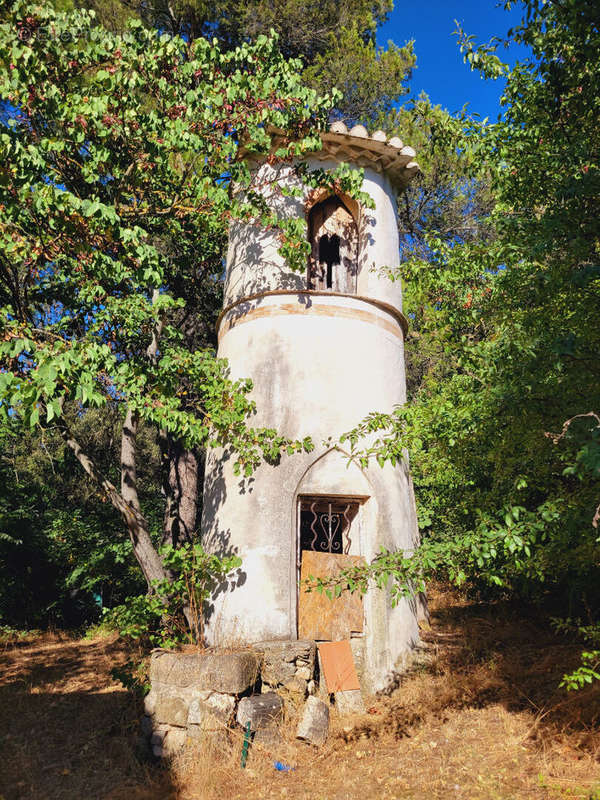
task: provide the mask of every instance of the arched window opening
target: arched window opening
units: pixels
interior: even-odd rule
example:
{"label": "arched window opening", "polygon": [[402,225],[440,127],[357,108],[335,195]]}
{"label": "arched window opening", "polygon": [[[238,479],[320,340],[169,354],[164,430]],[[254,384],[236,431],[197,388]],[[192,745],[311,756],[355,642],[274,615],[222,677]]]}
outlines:
{"label": "arched window opening", "polygon": [[328,290],[345,293],[355,293],[358,257],[358,232],[355,220],[343,201],[337,196],[331,196],[316,204],[311,210],[309,216],[309,233],[311,245],[311,255],[308,274],[309,280],[309,288],[319,290]]}

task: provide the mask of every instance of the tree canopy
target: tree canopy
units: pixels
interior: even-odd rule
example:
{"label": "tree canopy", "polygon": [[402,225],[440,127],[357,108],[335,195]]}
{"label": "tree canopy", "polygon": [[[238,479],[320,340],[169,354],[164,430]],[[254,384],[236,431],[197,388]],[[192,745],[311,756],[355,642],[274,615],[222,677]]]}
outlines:
{"label": "tree canopy", "polygon": [[393,7],[391,0],[322,0],[316,6],[295,0],[252,0],[248,3],[237,0],[221,0],[209,3],[196,0],[155,1],[137,4],[124,0],[87,0],[78,4],[96,10],[99,19],[108,29],[121,30],[128,17],[135,14],[150,29],[156,29],[191,41],[198,37],[217,38],[223,50],[230,50],[261,35],[277,34],[281,53],[287,58],[301,58],[303,62],[302,76],[305,83],[323,94],[335,87],[342,91],[331,111],[333,117],[343,119],[349,124],[361,123],[386,125],[386,114],[407,91],[406,83],[416,62],[412,42],[399,46],[390,41],[385,48],[376,46],[376,30],[387,18]]}
{"label": "tree canopy", "polygon": [[[154,428],[162,442],[182,443],[185,448],[219,444],[235,451],[238,467],[248,474],[263,457],[269,460],[312,446],[310,442],[290,442],[275,431],[251,428],[250,381],[230,381],[225,363],[217,360],[204,332],[207,320],[200,315],[203,297],[219,279],[226,229],[234,218],[274,227],[280,232],[282,249],[291,264],[303,259],[307,245],[298,240],[304,221],[277,218],[260,197],[241,151],[260,153],[274,161],[289,159],[319,147],[318,130],[325,122],[335,96],[320,97],[302,84],[297,63],[283,58],[274,40],[263,37],[223,53],[215,41],[158,35],[134,21],[124,33],[112,34],[94,24],[89,12],[57,13],[45,6],[32,9],[17,1],[0,28],[2,48],[2,97],[11,118],[0,134],[3,161],[0,218],[0,282],[2,338],[1,411],[7,424],[17,417],[32,426],[56,426],[82,468],[125,519],[138,560],[149,583],[166,577],[139,499],[136,437],[141,426]],[[123,410],[120,490],[76,438],[68,414],[117,405]],[[336,176],[306,175],[310,183],[337,181],[353,192],[358,177],[344,171]],[[289,133],[275,148],[269,132],[272,128]],[[210,325],[215,304],[208,303]],[[36,35],[19,34],[26,27]]]}
{"label": "tree canopy", "polygon": [[[523,23],[509,33],[508,40],[529,46],[531,55],[510,70],[496,55],[501,39],[480,47],[459,30],[460,43],[468,63],[488,78],[505,76],[504,113],[497,125],[452,118],[419,102],[421,118],[412,116],[424,136],[424,179],[410,190],[417,196],[403,216],[409,233],[401,274],[412,331],[412,403],[390,415],[375,414],[349,435],[360,460],[398,461],[409,450],[416,487],[423,546],[413,557],[383,553],[370,574],[383,581],[393,577],[402,592],[424,577],[439,573],[457,582],[527,597],[562,596],[573,619],[598,605],[600,555],[598,505],[600,499],[599,352],[600,266],[598,94],[600,75],[596,54],[600,41],[597,12],[593,4],[579,1],[564,4],[525,2]],[[376,430],[383,434],[372,448],[361,447],[362,434]],[[454,177],[448,182],[438,178],[446,154]]]}

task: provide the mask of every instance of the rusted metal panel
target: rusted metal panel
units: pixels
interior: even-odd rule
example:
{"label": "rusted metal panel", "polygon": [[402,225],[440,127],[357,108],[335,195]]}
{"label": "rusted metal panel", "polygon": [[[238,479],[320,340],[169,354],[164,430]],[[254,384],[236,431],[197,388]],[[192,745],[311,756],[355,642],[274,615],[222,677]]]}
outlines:
{"label": "rusted metal panel", "polygon": [[363,557],[305,550],[301,552],[300,590],[298,617],[298,638],[320,641],[338,641],[349,639],[351,632],[363,632],[363,608],[362,595],[358,593],[343,592],[339,598],[329,599],[325,593],[320,593],[315,590],[307,591],[306,582],[310,577],[326,579],[338,575],[341,571],[364,563]]}
{"label": "rusted metal panel", "polygon": [[324,675],[327,687],[329,693],[361,690],[354,663],[350,642],[346,641],[326,642],[319,643],[318,647],[320,656],[320,662]]}

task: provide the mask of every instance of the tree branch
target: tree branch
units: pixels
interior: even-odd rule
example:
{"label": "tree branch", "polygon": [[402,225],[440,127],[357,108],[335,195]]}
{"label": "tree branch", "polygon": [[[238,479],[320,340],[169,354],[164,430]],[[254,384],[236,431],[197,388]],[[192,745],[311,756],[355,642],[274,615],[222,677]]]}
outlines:
{"label": "tree branch", "polygon": [[[153,580],[160,580],[165,578],[166,574],[159,556],[152,543],[149,532],[148,524],[141,511],[137,497],[137,491],[131,495],[131,501],[118,491],[114,484],[99,471],[92,459],[83,449],[71,432],[65,421],[62,417],[58,424],[61,436],[89,477],[101,488],[116,510],[120,512],[127,525],[135,556],[141,567],[150,588]],[[132,477],[130,472],[127,480],[135,479],[135,471]]]}

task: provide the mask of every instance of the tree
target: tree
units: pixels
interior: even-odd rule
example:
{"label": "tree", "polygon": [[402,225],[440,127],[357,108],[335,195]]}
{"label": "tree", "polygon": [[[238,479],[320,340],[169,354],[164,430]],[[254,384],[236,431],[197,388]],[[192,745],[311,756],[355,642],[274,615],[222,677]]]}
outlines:
{"label": "tree", "polygon": [[308,83],[321,92],[330,91],[332,86],[338,88],[343,93],[343,99],[337,106],[332,116],[343,121],[350,126],[356,123],[362,123],[374,130],[378,127],[390,128],[388,116],[393,108],[408,91],[405,85],[416,62],[412,41],[400,48],[390,41],[386,49],[376,46],[373,35],[365,36],[355,21],[352,25],[330,34],[327,48],[317,54],[304,71],[304,76]]}
{"label": "tree", "polygon": [[[99,22],[115,32],[123,30],[129,17],[139,18],[149,30],[157,30],[192,41],[199,36],[216,37],[225,51],[274,30],[278,33],[280,51],[288,58],[301,58],[305,65],[301,79],[324,95],[335,86],[344,90],[344,97],[338,96],[329,116],[345,119],[349,124],[359,121],[375,126],[386,126],[386,112],[407,90],[405,85],[415,61],[411,43],[400,49],[389,42],[387,50],[375,46],[376,27],[384,22],[392,7],[390,0],[356,0],[344,3],[332,0],[320,3],[318,10],[294,0],[277,2],[226,0],[216,3],[181,0],[138,3],[127,0],[86,0],[75,4],[94,8]],[[164,521],[164,541],[188,540],[197,523],[200,504],[204,453],[200,448],[189,449],[168,433],[163,442],[162,488],[168,498]],[[193,281],[181,281],[178,290],[186,300],[184,330],[188,347],[215,345],[213,321],[221,307],[220,281],[202,280],[198,274]],[[219,274],[220,257],[215,249],[213,274]],[[198,311],[192,314],[191,293],[197,296],[199,303]],[[61,5],[69,4],[69,0],[60,0]],[[211,274],[205,268],[200,275]]]}
{"label": "tree", "polygon": [[[415,319],[423,359],[418,380],[413,381],[413,404],[390,415],[374,414],[348,436],[359,460],[397,461],[410,452],[424,543],[414,556],[384,553],[353,581],[394,579],[400,593],[435,573],[489,591],[496,588],[515,597],[541,598],[550,594],[565,604],[570,616],[589,612],[591,623],[598,605],[600,553],[597,506],[600,497],[599,352],[600,139],[598,131],[600,72],[596,53],[600,44],[599,19],[595,5],[584,0],[556,3],[526,1],[522,24],[510,32],[507,39],[530,47],[531,56],[510,69],[495,54],[501,39],[479,48],[459,31],[467,61],[487,77],[505,77],[504,116],[496,125],[465,121],[450,127],[451,157],[471,163],[472,176],[489,184],[489,200],[474,214],[474,237],[426,230],[416,238],[424,244],[402,268],[409,316]],[[379,441],[367,449],[360,443],[363,433],[379,431]]]}
{"label": "tree", "polygon": [[385,123],[385,115],[400,98],[407,93],[406,85],[416,61],[411,41],[401,48],[389,41],[387,48],[377,47],[375,40],[376,30],[387,18],[393,7],[391,0],[321,0],[317,6],[294,0],[251,0],[245,3],[238,0],[224,0],[208,3],[197,0],[157,0],[138,4],[129,0],[85,0],[82,4],[97,11],[100,19],[108,28],[120,30],[129,14],[138,15],[148,27],[193,40],[198,37],[217,37],[223,49],[228,50],[273,31],[278,34],[281,53],[287,58],[301,58],[304,63],[303,80],[324,95],[336,87],[343,92],[331,114],[351,124],[358,122],[373,124],[377,118]]}
{"label": "tree", "polygon": [[[57,430],[29,429],[15,418],[0,428],[1,453],[0,466],[2,489],[0,496],[0,623],[25,628],[62,625],[73,627],[99,618],[102,607],[123,603],[127,597],[144,591],[145,582],[133,555],[128,535],[112,505],[101,501],[97,487],[82,479],[79,466]],[[69,422],[76,436],[102,470],[112,478],[117,464],[114,458],[120,433],[120,416],[117,407],[89,410],[84,414],[71,414]],[[158,479],[158,449],[148,430],[142,430],[138,443],[139,450],[141,502],[152,533],[160,529],[160,483]]]}
{"label": "tree", "polygon": [[[240,153],[259,153],[277,162],[319,147],[318,128],[324,124],[335,97],[320,98],[300,83],[298,63],[281,58],[274,41],[264,37],[224,54],[214,42],[159,35],[134,22],[123,34],[112,34],[97,26],[88,12],[65,14],[15,1],[0,28],[2,55],[2,99],[13,119],[1,133],[0,292],[2,330],[0,387],[1,411],[8,422],[16,415],[32,427],[56,427],[82,468],[124,518],[136,557],[148,583],[169,578],[157,551],[140,498],[137,449],[140,426],[153,427],[161,441],[181,442],[186,451],[218,444],[229,448],[239,468],[249,474],[259,461],[312,447],[310,441],[291,442],[271,430],[250,428],[250,381],[230,381],[225,364],[206,346],[197,293],[218,280],[223,240],[233,218],[275,227],[281,232],[282,250],[292,265],[303,265],[307,246],[298,240],[304,221],[277,219],[266,206]],[[74,434],[70,420],[89,409],[116,405],[121,411],[120,489],[99,467]],[[304,175],[312,185],[337,183],[356,193],[358,176],[349,173]],[[289,134],[275,147],[269,132],[272,126]]]}
{"label": "tree", "polygon": [[427,96],[423,95],[389,114],[387,126],[394,134],[411,144],[418,154],[420,172],[402,191],[398,199],[398,215],[402,269],[399,273],[389,275],[392,280],[402,279],[405,304],[410,313],[410,321],[405,350],[408,396],[410,400],[418,396],[424,379],[430,372],[449,368],[448,356],[441,344],[443,340],[442,327],[432,323],[430,316],[443,289],[436,265],[435,246],[439,241],[451,246],[477,242],[482,243],[494,241],[494,229],[490,222],[490,214],[494,206],[490,168],[475,144],[476,136],[465,137],[466,118],[463,114],[453,115],[439,106],[433,106]]}

